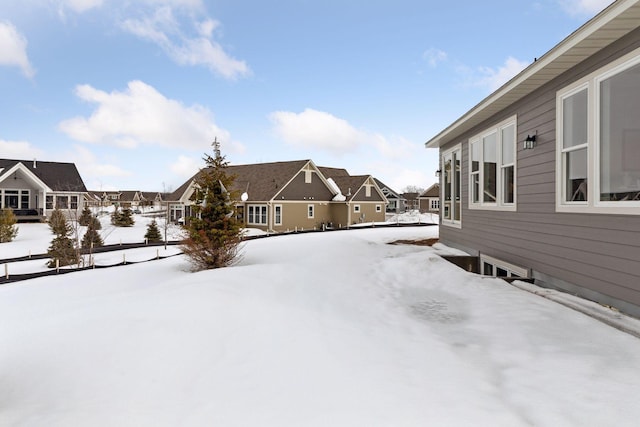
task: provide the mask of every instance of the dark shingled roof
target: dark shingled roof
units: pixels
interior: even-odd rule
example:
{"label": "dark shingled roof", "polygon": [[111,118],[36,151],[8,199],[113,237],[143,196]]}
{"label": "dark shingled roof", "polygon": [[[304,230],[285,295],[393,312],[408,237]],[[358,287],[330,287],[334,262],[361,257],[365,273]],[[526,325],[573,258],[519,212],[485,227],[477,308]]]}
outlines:
{"label": "dark shingled roof", "polygon": [[362,175],[360,176],[335,176],[331,177],[335,182],[338,186],[342,193],[346,198],[349,202],[356,194],[359,189],[363,186],[365,182],[369,177],[368,175]]}
{"label": "dark shingled roof", "polygon": [[29,160],[20,160],[0,159],[0,168],[5,171],[20,163],[47,185],[54,191],[79,192],[87,192],[85,185],[74,163],[68,163],[52,162]]}
{"label": "dark shingled roof", "polygon": [[317,167],[326,178],[334,178],[340,176],[350,176],[347,170],[342,168],[322,167]]}
{"label": "dark shingled roof", "polygon": [[[235,177],[234,184],[232,190],[238,191],[241,194],[247,192],[251,201],[267,201],[272,199],[310,160],[299,160],[297,161],[290,161],[267,163],[240,165],[229,165],[227,168],[227,174]],[[193,180],[197,177],[200,171],[170,195],[170,200],[178,200],[185,192]]]}
{"label": "dark shingled roof", "polygon": [[420,197],[430,197],[432,198],[439,197],[439,184],[435,183],[421,194],[420,193]]}

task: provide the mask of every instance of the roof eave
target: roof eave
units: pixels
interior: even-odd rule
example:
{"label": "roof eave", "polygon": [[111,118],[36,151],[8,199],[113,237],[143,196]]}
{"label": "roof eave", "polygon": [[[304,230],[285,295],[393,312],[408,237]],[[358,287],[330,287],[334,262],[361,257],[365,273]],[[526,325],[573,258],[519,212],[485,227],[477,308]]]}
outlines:
{"label": "roof eave", "polygon": [[[425,148],[438,148],[444,143],[449,142],[500,111],[504,106],[512,104],[568,70],[596,52],[640,26],[640,0],[618,0],[571,34],[548,52],[494,92],[446,128],[425,143]],[[626,16],[621,16],[624,11]]]}

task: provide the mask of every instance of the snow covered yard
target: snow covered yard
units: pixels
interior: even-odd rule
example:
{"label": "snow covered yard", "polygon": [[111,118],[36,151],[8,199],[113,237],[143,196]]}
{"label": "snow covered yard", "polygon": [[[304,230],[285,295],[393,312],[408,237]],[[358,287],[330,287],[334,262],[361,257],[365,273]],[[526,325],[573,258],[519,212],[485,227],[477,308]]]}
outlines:
{"label": "snow covered yard", "polygon": [[87,271],[0,286],[0,425],[5,426],[409,426],[439,425],[508,426],[633,426],[640,417],[640,340],[579,313],[495,279],[475,277],[436,256],[451,251],[443,246],[388,245],[391,241],[437,237],[437,227],[370,229],[283,236],[246,242],[241,263],[234,267],[197,273],[188,273],[189,263],[182,257],[104,270]]}

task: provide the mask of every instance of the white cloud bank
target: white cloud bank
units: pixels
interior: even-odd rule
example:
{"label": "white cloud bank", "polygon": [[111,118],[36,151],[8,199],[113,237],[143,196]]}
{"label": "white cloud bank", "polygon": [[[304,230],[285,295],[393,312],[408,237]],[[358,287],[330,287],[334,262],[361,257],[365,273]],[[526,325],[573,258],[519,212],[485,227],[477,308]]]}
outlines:
{"label": "white cloud bank", "polygon": [[211,71],[227,79],[234,79],[251,74],[250,70],[246,63],[230,56],[219,43],[213,39],[214,33],[219,26],[219,22],[208,18],[193,24],[196,34],[192,36],[187,35],[182,29],[179,21],[175,18],[171,7],[167,6],[157,9],[153,16],[148,16],[141,19],[127,19],[120,25],[124,30],[143,39],[153,42],[157,45],[175,62],[180,65],[196,66],[201,65],[208,67]]}
{"label": "white cloud bank", "polygon": [[189,178],[195,174],[198,170],[204,166],[202,159],[198,159],[180,155],[174,163],[170,166],[170,170],[176,175],[183,178]]}
{"label": "white cloud bank", "polygon": [[167,98],[151,86],[141,81],[131,81],[125,91],[108,93],[86,85],[77,86],[75,93],[81,99],[89,103],[98,105],[90,117],[76,117],[59,123],[59,129],[75,140],[89,143],[108,144],[126,148],[133,148],[143,144],[186,149],[202,149],[209,146],[214,136],[223,141],[229,141],[229,133],[216,125],[213,120],[213,114],[207,109],[199,105],[187,107],[178,101]]}
{"label": "white cloud bank", "polygon": [[412,143],[401,137],[386,137],[380,134],[358,129],[345,120],[337,117],[329,113],[307,108],[301,113],[282,111],[271,113],[269,118],[273,124],[273,129],[276,135],[289,145],[309,149],[316,149],[336,155],[341,155],[353,152],[365,145],[375,148],[379,154],[388,159],[405,158],[413,147]]}
{"label": "white cloud bank", "polygon": [[345,120],[336,117],[329,113],[306,108],[302,113],[280,111],[272,113],[268,116],[274,126],[274,132],[287,143],[294,146],[327,151],[338,155],[353,151],[368,139],[368,135],[364,132],[356,129]]}
{"label": "white cloud bank", "polygon": [[25,37],[19,33],[15,26],[11,23],[7,21],[0,21],[0,66],[18,66],[26,77],[31,78],[36,74],[30,62],[27,53],[27,41]]}
{"label": "white cloud bank", "polygon": [[0,152],[3,158],[22,160],[29,160],[35,158],[43,158],[45,153],[41,150],[32,146],[29,142],[23,141],[14,141],[0,140]]}

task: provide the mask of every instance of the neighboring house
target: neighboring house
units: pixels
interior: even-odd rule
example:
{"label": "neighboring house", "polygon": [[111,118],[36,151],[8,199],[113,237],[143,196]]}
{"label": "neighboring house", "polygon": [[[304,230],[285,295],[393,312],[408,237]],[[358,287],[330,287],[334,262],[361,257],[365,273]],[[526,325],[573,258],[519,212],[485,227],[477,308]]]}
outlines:
{"label": "neighboring house", "polygon": [[164,197],[165,197],[164,193],[158,192],[140,192],[142,197],[144,201],[143,206],[152,208],[155,210],[161,209],[163,207]]}
{"label": "neighboring house", "polygon": [[320,167],[320,171],[331,181],[335,183],[340,194],[344,197],[344,201],[340,201],[341,197],[337,195],[334,199],[334,203],[331,223],[335,226],[340,227],[344,225],[351,225],[359,223],[372,222],[380,222],[385,221],[386,206],[387,200],[383,192],[378,186],[376,181],[372,176],[368,175],[353,176],[335,173],[335,169]]}
{"label": "neighboring house", "polygon": [[408,192],[402,194],[403,202],[404,200],[404,205],[403,212],[406,211],[411,211],[418,210],[419,208],[419,201],[418,199],[419,193],[415,192]]}
{"label": "neighboring house", "polygon": [[[246,226],[272,232],[282,232],[298,230],[318,229],[329,226],[344,227],[364,221],[385,221],[384,206],[386,202],[383,195],[371,177],[351,177],[345,169],[327,168],[319,168],[310,160],[293,161],[227,166],[227,174],[235,177],[232,190],[241,195],[240,200],[236,202],[236,213],[239,220]],[[192,216],[192,203],[190,199],[196,188],[194,181],[199,173],[186,182],[171,195],[168,200],[170,220],[182,222]],[[332,176],[326,178],[321,169]]]}
{"label": "neighboring house", "polygon": [[388,202],[386,208],[386,212],[391,213],[400,213],[404,212],[404,208],[406,201],[399,193],[395,191],[385,184],[376,178],[374,178],[378,186],[386,198]]}
{"label": "neighboring house", "polygon": [[440,207],[440,187],[438,183],[435,183],[423,192],[418,196],[419,211],[422,213],[439,213]]}
{"label": "neighboring house", "polygon": [[0,208],[11,208],[17,217],[18,221],[43,221],[56,207],[63,210],[70,216],[76,216],[82,208],[84,199],[88,193],[75,165],[70,163],[0,159]]}
{"label": "neighboring house", "polygon": [[618,0],[427,142],[425,146],[440,149],[442,195],[440,241],[480,257],[481,272],[502,276],[528,276],[540,285],[559,288],[640,316],[640,0]]}
{"label": "neighboring house", "polygon": [[136,210],[142,210],[146,208],[162,209],[164,200],[162,193],[156,192],[149,192],[125,190],[123,191],[90,191],[87,200],[87,206],[92,207],[102,207],[115,206],[124,208],[128,208]]}

